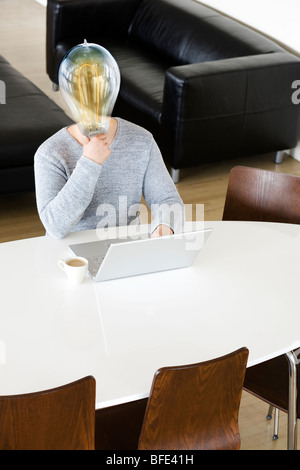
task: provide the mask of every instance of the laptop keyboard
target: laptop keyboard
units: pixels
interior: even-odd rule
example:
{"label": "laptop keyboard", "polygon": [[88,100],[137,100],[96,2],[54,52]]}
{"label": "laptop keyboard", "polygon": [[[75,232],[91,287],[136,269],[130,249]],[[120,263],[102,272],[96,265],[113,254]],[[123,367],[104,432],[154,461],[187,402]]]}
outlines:
{"label": "laptop keyboard", "polygon": [[106,255],[102,255],[90,258],[89,259],[89,270],[93,277],[94,276],[96,275],[103,260],[105,256]]}

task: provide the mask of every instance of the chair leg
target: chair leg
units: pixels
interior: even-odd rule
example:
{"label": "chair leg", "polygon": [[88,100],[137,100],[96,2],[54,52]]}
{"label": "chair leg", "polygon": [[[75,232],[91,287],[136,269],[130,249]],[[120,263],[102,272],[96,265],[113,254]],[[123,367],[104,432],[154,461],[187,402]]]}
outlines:
{"label": "chair leg", "polygon": [[266,417],[267,420],[271,420],[272,418],[273,408],[275,408],[271,405],[270,404],[268,411],[268,413]]}
{"label": "chair leg", "polygon": [[278,408],[275,408],[274,419],[274,425],[273,440],[277,440],[278,438],[278,433],[279,417],[279,412]]}
{"label": "chair leg", "polygon": [[288,360],[289,368],[289,387],[288,410],[288,437],[287,441],[288,445],[288,450],[297,450],[297,371],[297,366],[298,362],[297,351],[292,351],[285,354]]}
{"label": "chair leg", "polygon": [[171,175],[172,179],[175,184],[179,182],[180,176],[180,171],[179,169],[175,169],[171,167]]}
{"label": "chair leg", "polygon": [[276,152],[274,162],[277,164],[281,164],[283,161],[283,159],[285,151],[284,150],[282,151],[278,151]]}
{"label": "chair leg", "polygon": [[[273,440],[277,440],[278,439],[278,435],[279,417],[279,412],[278,408],[275,407],[274,416],[274,423],[273,436]],[[270,405],[268,411],[266,418],[267,420],[271,420],[272,418],[272,417],[274,406]]]}
{"label": "chair leg", "polygon": [[56,83],[52,82],[52,90],[55,91],[59,91],[59,87]]}

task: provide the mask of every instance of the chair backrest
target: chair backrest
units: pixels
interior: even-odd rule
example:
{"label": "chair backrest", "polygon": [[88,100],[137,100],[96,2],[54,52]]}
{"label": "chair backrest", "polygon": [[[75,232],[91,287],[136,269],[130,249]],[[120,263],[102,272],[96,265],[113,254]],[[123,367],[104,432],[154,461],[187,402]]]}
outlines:
{"label": "chair backrest", "polygon": [[0,397],[0,450],[93,450],[95,446],[95,379],[89,376],[67,385],[53,389],[35,393]]}
{"label": "chair backrest", "polygon": [[281,173],[254,168],[237,166],[232,169],[230,173],[226,197],[223,215],[223,220],[256,221],[272,222],[291,223],[300,224],[300,177]]}
{"label": "chair backrest", "polygon": [[139,440],[139,449],[158,450],[201,450],[208,449],[212,450],[223,449],[233,450],[240,448],[240,438],[238,424],[238,416],[248,354],[248,349],[242,348],[237,351],[217,359],[201,363],[183,366],[162,368],[157,371],[154,377],[151,391],[148,401],[143,424]]}

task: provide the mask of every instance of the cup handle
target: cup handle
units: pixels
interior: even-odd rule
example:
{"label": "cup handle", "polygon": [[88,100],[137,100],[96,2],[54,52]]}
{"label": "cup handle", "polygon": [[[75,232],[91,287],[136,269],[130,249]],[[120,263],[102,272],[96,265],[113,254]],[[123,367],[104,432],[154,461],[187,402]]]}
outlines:
{"label": "cup handle", "polygon": [[63,260],[59,260],[58,262],[58,266],[62,269],[64,270],[65,268],[65,262]]}

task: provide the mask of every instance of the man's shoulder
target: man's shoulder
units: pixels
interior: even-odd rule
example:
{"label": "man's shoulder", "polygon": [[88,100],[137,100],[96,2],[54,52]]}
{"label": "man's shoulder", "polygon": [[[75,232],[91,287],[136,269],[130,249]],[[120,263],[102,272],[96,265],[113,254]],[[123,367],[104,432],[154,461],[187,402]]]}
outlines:
{"label": "man's shoulder", "polygon": [[69,145],[66,132],[67,132],[66,128],[63,128],[57,132],[43,142],[36,151],[35,158],[38,158],[39,155],[44,156],[51,157],[51,155],[56,156],[59,154],[65,154],[64,150],[68,149]]}
{"label": "man's shoulder", "polygon": [[153,139],[151,132],[137,124],[133,123],[122,118],[117,118],[117,119],[122,131],[122,138],[127,140],[127,139],[132,141],[130,142],[136,142],[138,141],[143,142],[146,144],[150,144]]}

